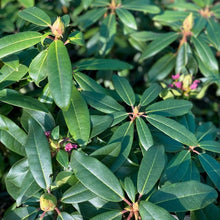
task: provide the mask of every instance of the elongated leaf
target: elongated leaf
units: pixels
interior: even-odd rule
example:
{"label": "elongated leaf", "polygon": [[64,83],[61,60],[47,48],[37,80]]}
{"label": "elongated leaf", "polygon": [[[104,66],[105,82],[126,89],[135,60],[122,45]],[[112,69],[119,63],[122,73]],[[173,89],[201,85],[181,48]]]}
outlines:
{"label": "elongated leaf", "polygon": [[191,162],[191,158],[190,151],[183,150],[174,156],[168,164],[165,169],[160,180],[160,183],[164,183],[167,181],[170,183],[174,183],[179,182],[182,180],[186,173],[189,167]]}
{"label": "elongated leaf", "polygon": [[74,214],[74,216],[66,212],[60,212],[59,217],[58,215],[57,220],[65,220],[63,219],[68,220],[74,220],[81,219],[82,216],[80,215],[75,216]]}
{"label": "elongated leaf", "polygon": [[182,125],[171,119],[158,115],[149,114],[147,118],[148,121],[154,126],[161,131],[175,140],[180,142],[189,146],[197,146],[197,142],[196,138],[193,133],[192,133],[188,130]]}
{"label": "elongated leaf", "polygon": [[200,174],[198,169],[194,162],[194,161],[191,160],[190,166],[189,166],[188,170],[187,170],[185,175],[182,180],[182,182],[187,181],[193,180],[198,181],[200,181]]}
{"label": "elongated leaf", "polygon": [[18,70],[15,70],[5,65],[4,65],[0,71],[1,71],[0,80],[0,89],[2,89],[18,81],[27,73],[28,69],[25,65],[20,64],[17,69]]}
{"label": "elongated leaf", "polygon": [[162,50],[169,45],[178,38],[178,35],[175,33],[167,33],[166,35],[162,37],[155,40],[148,45],[145,51],[144,50],[140,58],[142,61],[157,54],[158,53]]}
{"label": "elongated leaf", "polygon": [[47,73],[47,51],[45,50],[41,52],[32,60],[32,61],[29,67],[29,72],[30,76],[35,82],[39,87],[40,80],[41,82],[45,77],[46,79]]}
{"label": "elongated leaf", "polygon": [[86,99],[87,103],[93,107],[94,108],[102,112],[107,113],[112,113],[118,111],[123,111],[124,109],[125,108],[118,103],[110,96],[103,94],[94,92],[84,91],[83,90],[82,94],[85,99]]}
{"label": "elongated leaf", "polygon": [[155,83],[156,84],[152,84],[149,88],[145,90],[141,98],[140,103],[141,106],[145,106],[147,105],[157,98],[161,90],[161,86]]}
{"label": "elongated leaf", "polygon": [[83,59],[73,65],[77,68],[78,68],[78,70],[113,70],[117,70],[132,69],[133,67],[133,66],[125,62],[115,59]]}
{"label": "elongated leaf", "polygon": [[105,8],[99,8],[97,9],[98,8],[94,9],[88,11],[83,15],[79,17],[78,22],[81,28],[84,29],[88,28],[90,26],[102,17],[105,13],[107,9]]}
{"label": "elongated leaf", "polygon": [[199,147],[201,147],[201,148],[206,150],[209,151],[213,152],[220,153],[220,143],[215,141],[208,140],[206,141],[202,141],[199,143]]}
{"label": "elongated leaf", "polygon": [[73,151],[71,158],[71,166],[73,169],[76,176],[84,186],[97,195],[102,198],[108,201],[112,201],[117,202],[122,201],[124,197],[122,189],[118,180],[110,170],[104,165],[101,162],[94,158],[85,155],[84,153],[76,151]]}
{"label": "elongated leaf", "polygon": [[136,30],[137,29],[137,25],[134,17],[129,11],[123,8],[117,8],[116,11],[116,13],[123,24],[131,28]]}
{"label": "elongated leaf", "polygon": [[62,41],[58,40],[55,40],[49,47],[47,60],[48,66],[47,64],[48,72],[49,88],[56,104],[62,109],[66,110],[69,106],[71,97],[72,85],[72,70],[71,63],[67,50]]}
{"label": "elongated leaf", "polygon": [[192,41],[195,47],[197,54],[201,61],[207,69],[213,72],[214,73],[218,73],[219,69],[217,61],[213,54],[213,53],[210,47],[201,39],[195,38],[193,36]]}
{"label": "elongated leaf", "polygon": [[7,148],[16,153],[20,155],[25,156],[25,149],[24,147],[27,137],[26,133],[17,125],[12,121],[5,116],[1,115],[0,116],[0,140]]}
{"label": "elongated leaf", "polygon": [[116,125],[128,117],[128,113],[124,111],[118,111],[120,112],[115,112],[111,114],[113,116],[114,120],[111,126],[112,127]]}
{"label": "elongated leaf", "polygon": [[127,80],[127,79],[120,77],[116,75],[114,75],[113,78],[113,83],[117,93],[122,98],[125,103],[131,106],[134,106],[135,102],[135,95],[133,90],[131,86]]}
{"label": "elongated leaf", "polygon": [[202,166],[218,190],[220,191],[220,163],[214,159],[214,158],[207,154],[203,153],[204,154],[199,154],[199,159]]}
{"label": "elongated leaf", "polygon": [[161,37],[163,34],[150,31],[141,31],[139,32],[135,32],[130,34],[131,38],[135,39],[137,41],[143,41],[143,42],[147,41],[151,41]]}
{"label": "elongated leaf", "polygon": [[90,77],[85,74],[78,72],[74,74],[74,78],[83,90],[90,91],[92,91],[100,93],[105,93],[105,89],[94,80]]}
{"label": "elongated leaf", "polygon": [[170,53],[166,54],[160,58],[153,64],[148,73],[149,79],[149,80],[153,82],[154,81],[160,81],[164,79],[165,77],[169,75],[174,68],[175,66],[175,61],[176,57],[173,53]]}
{"label": "elongated leaf", "polygon": [[80,45],[81,46],[85,45],[85,44],[82,32],[78,31],[75,31],[71,33],[68,37],[69,42],[72,44]]}
{"label": "elongated leaf", "polygon": [[128,156],[130,152],[132,146],[134,133],[134,126],[132,122],[125,122],[125,123],[118,127],[118,128],[114,133],[110,140],[109,139],[109,144],[110,144],[121,141],[121,151],[119,155],[116,159],[112,166],[111,165],[111,170],[114,172],[124,163]]}
{"label": "elongated leaf", "polygon": [[[5,65],[6,66],[10,68],[8,69],[13,69],[14,71],[18,71],[19,66],[20,64],[19,65],[19,60],[18,56],[14,55],[13,53],[12,55],[2,58],[1,60]],[[4,69],[4,65],[1,69],[1,74],[2,72],[3,67]]]}
{"label": "elongated leaf", "polygon": [[124,180],[124,186],[123,186],[125,191],[129,198],[133,203],[135,202],[135,198],[136,198],[137,191],[136,187],[135,187],[133,182],[131,178],[130,177],[126,177]]}
{"label": "elongated leaf", "polygon": [[188,101],[184,100],[179,100],[169,99],[165,99],[167,100],[160,101],[153,104],[147,107],[145,111],[147,115],[148,114],[151,113],[158,114],[164,116],[180,116],[185,114],[189,112],[192,107],[192,103]]}
{"label": "elongated leaf", "polygon": [[187,43],[184,43],[179,50],[178,54],[176,58],[176,65],[175,72],[176,74],[181,72],[182,70],[186,65],[188,61],[188,53],[187,55],[188,47],[187,49],[188,45]]}
{"label": "elongated leaf", "polygon": [[23,19],[30,22],[35,24],[39,26],[49,26],[51,25],[51,21],[49,16],[43,11],[40,9],[36,7],[30,7],[25,9],[21,11],[20,11],[18,15]]}
{"label": "elongated leaf", "polygon": [[89,111],[87,105],[85,101],[75,86],[73,86],[72,90],[72,94],[71,103],[68,110],[67,111],[63,111],[64,118],[68,127],[70,133],[80,146],[81,145],[85,145],[88,141],[90,134],[90,118]]}
{"label": "elongated leaf", "polygon": [[203,123],[197,128],[196,132],[196,136],[198,140],[198,142],[200,142],[212,140],[216,137],[216,132],[217,132],[216,128],[213,124],[212,122],[205,122],[207,123]]}
{"label": "elongated leaf", "polygon": [[141,201],[139,207],[139,211],[142,218],[142,219],[151,220],[157,220],[161,219],[166,220],[174,220],[175,218],[170,215],[166,210],[158,206],[153,204],[153,203],[146,201]]}
{"label": "elongated leaf", "polygon": [[91,137],[91,138],[96,136],[101,133],[105,130],[111,125],[113,121],[113,117],[110,115],[92,115],[91,118],[92,129],[90,137]]}
{"label": "elongated leaf", "polygon": [[18,0],[24,7],[28,8],[29,7],[33,7],[35,3],[35,0]]}
{"label": "elongated leaf", "polygon": [[19,93],[14,90],[8,89],[4,89],[0,91],[0,101],[1,101],[8,104],[20,107],[26,109],[34,110],[39,111],[48,112],[48,111],[45,105],[37,100],[31,97],[23,95]]}
{"label": "elongated leaf", "polygon": [[79,182],[78,182],[64,192],[63,197],[61,199],[62,202],[65,203],[70,204],[75,203],[79,203],[90,200],[91,199],[96,197],[97,195],[93,193],[87,188]]}
{"label": "elongated leaf", "polygon": [[100,44],[100,49],[99,51],[100,55],[104,55],[103,56],[109,53],[114,43],[114,39],[116,32],[116,19],[115,14],[111,13],[105,18],[100,28],[100,38],[99,36]]}
{"label": "elongated leaf", "polygon": [[155,145],[151,147],[145,152],[145,153],[140,165],[139,172],[138,170],[137,188],[140,195],[143,195],[148,193],[154,186],[158,180],[162,172],[165,165],[165,158],[164,147],[161,145]]}
{"label": "elongated leaf", "polygon": [[208,21],[205,17],[201,16],[198,17],[194,19],[194,24],[192,30],[193,33],[196,38],[206,26],[207,25],[207,21]]}
{"label": "elongated leaf", "polygon": [[186,182],[176,183],[163,187],[159,190],[152,194],[149,201],[153,202],[155,204],[160,206],[170,212],[181,212],[190,211],[194,210],[201,209],[212,203],[216,200],[217,196],[217,192],[211,187],[209,186],[196,181],[188,181]]}
{"label": "elongated leaf", "polygon": [[153,14],[159,13],[160,11],[159,7],[155,6],[157,5],[153,5],[147,4],[149,3],[144,0],[125,0],[127,1],[123,1],[123,3],[121,7],[125,8],[130,10],[139,11],[147,12]]}
{"label": "elongated leaf", "polygon": [[68,152],[67,152],[63,150],[59,150],[57,154],[56,155],[56,159],[58,163],[62,166],[67,169],[68,167],[69,161],[69,157]]}
{"label": "elongated leaf", "polygon": [[142,146],[143,146],[146,151],[153,145],[153,139],[150,131],[147,125],[143,119],[139,117],[138,117],[136,121],[136,124],[138,136]]}
{"label": "elongated leaf", "polygon": [[108,211],[98,215],[90,219],[93,220],[104,220],[102,219],[109,220],[121,220],[122,214],[123,213],[119,210],[111,210],[113,211]]}
{"label": "elongated leaf", "polygon": [[30,47],[40,42],[41,38],[41,34],[37,32],[31,31],[26,31],[28,32],[23,32],[11,35],[10,35],[0,38],[0,59],[9,55],[25,49]]}
{"label": "elongated leaf", "polygon": [[115,160],[118,156],[121,150],[121,144],[120,142],[116,142],[104,146],[98,149],[90,155],[96,158],[100,161],[102,162],[109,167],[110,166],[112,165]]}
{"label": "elongated leaf", "polygon": [[33,176],[35,180],[41,188],[48,189],[46,188],[50,187],[51,182],[52,166],[50,149],[47,138],[46,137],[40,125],[33,120],[31,119],[29,122],[29,132],[26,143],[25,148],[27,156],[30,169]]}

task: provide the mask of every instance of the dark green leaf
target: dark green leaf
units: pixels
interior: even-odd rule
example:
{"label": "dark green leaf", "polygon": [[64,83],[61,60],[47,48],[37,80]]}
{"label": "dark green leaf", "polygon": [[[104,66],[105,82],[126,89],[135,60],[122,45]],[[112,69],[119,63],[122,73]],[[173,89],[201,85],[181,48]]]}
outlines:
{"label": "dark green leaf", "polygon": [[[19,60],[18,56],[17,56],[13,54],[12,55],[2,58],[1,60],[5,65],[6,66],[10,68],[8,69],[13,69],[14,71],[18,71],[19,66],[20,64],[19,65]],[[5,67],[3,65],[3,67],[1,70],[2,73],[2,69]]]}
{"label": "dark green leaf", "polygon": [[196,181],[189,181],[185,182],[177,183],[163,187],[152,194],[152,195],[149,200],[155,204],[160,206],[170,212],[180,212],[191,211],[199,209],[201,209],[212,203],[216,200],[217,196],[217,192],[211,187],[209,186]]}
{"label": "dark green leaf", "polygon": [[73,151],[71,158],[71,166],[73,169],[76,176],[84,186],[97,195],[102,198],[108,201],[111,201],[118,202],[124,199],[124,197],[122,189],[118,180],[114,175],[106,166],[96,159],[85,155],[84,153],[76,151]]}
{"label": "dark green leaf", "polygon": [[161,219],[166,220],[174,220],[175,218],[170,215],[166,210],[158,206],[153,204],[153,203],[146,201],[141,201],[139,207],[139,211],[141,216],[143,220],[157,220]]}
{"label": "dark green leaf", "polygon": [[0,91],[0,101],[1,101],[8,104],[20,107],[26,109],[39,111],[48,112],[48,111],[45,105],[37,100],[31,97],[24,95],[23,95],[19,93],[14,90],[10,89],[4,89]]}
{"label": "dark green leaf", "polygon": [[128,113],[124,111],[118,111],[120,112],[115,112],[111,114],[113,116],[114,120],[111,126],[112,127],[116,125],[128,117]]}
{"label": "dark green leaf", "polygon": [[197,37],[205,27],[207,23],[207,19],[205,18],[206,17],[200,16],[194,19],[194,24],[192,30],[193,33],[195,37]]}
{"label": "dark green leaf", "polygon": [[50,187],[51,181],[52,168],[51,155],[49,144],[44,132],[41,127],[37,122],[32,119],[29,122],[29,132],[26,143],[25,148],[27,156],[30,169],[33,176],[35,180],[41,188],[42,188],[46,189]]}
{"label": "dark green leaf", "polygon": [[199,147],[201,147],[201,148],[206,150],[209,151],[213,152],[220,153],[220,143],[215,141],[210,140],[204,141],[206,140],[202,141],[199,143]]}
{"label": "dark green leaf", "polygon": [[60,165],[64,167],[64,168],[68,168],[69,161],[69,157],[68,152],[67,152],[63,150],[59,150],[57,154],[56,155],[56,159]]}
{"label": "dark green leaf", "polygon": [[149,41],[156,40],[156,39],[161,37],[164,34],[148,31],[142,31],[138,32],[135,32],[130,34],[131,38],[132,38],[138,41],[144,41],[142,42]]}
{"label": "dark green leaf", "polygon": [[71,97],[72,85],[72,71],[71,62],[66,48],[62,41],[58,40],[55,40],[49,47],[48,51],[47,62],[49,86],[52,95],[56,104],[62,109],[66,110],[69,106]]}
{"label": "dark green leaf", "polygon": [[152,104],[145,109],[146,114],[152,114],[150,113],[158,114],[164,116],[180,116],[185,114],[189,112],[192,107],[192,103],[188,101],[184,100],[179,100],[169,99],[165,99],[167,100],[160,101],[153,104]]}
{"label": "dark green leaf", "polygon": [[39,26],[49,26],[51,25],[51,21],[49,16],[43,11],[40,9],[36,7],[30,7],[25,9],[21,11],[20,11],[18,15],[23,19],[35,24]]}
{"label": "dark green leaf", "polygon": [[78,31],[75,31],[71,33],[68,37],[69,42],[72,44],[74,44],[82,46],[85,44],[82,32]]}
{"label": "dark green leaf", "polygon": [[90,219],[93,220],[104,220],[102,219],[109,220],[121,220],[122,214],[123,213],[119,210],[111,210],[113,211],[108,211],[98,215]]}
{"label": "dark green leaf", "polygon": [[188,130],[182,125],[178,123],[172,119],[167,118],[163,116],[150,114],[147,116],[147,120],[154,126],[161,131],[175,140],[180,142],[189,146],[197,146],[197,142],[196,138],[193,133],[192,133]]}
{"label": "dark green leaf", "polygon": [[188,61],[188,46],[187,42],[183,44],[179,50],[176,58],[176,65],[175,72],[176,74],[181,72],[182,70],[186,65]]}
{"label": "dark green leaf", "polygon": [[78,144],[82,145],[86,145],[88,141],[90,134],[90,117],[88,108],[86,103],[80,93],[75,86],[73,86],[72,91],[72,96],[70,105],[67,111],[63,111],[64,118],[69,129],[70,134],[73,136],[74,140],[76,140]]}
{"label": "dark green leaf", "polygon": [[157,54],[158,53],[173,42],[178,38],[178,34],[174,32],[170,32],[172,33],[168,33],[164,36],[153,41],[148,45],[145,51],[144,50],[140,58],[142,61]]}
{"label": "dark green leaf", "polygon": [[204,154],[199,154],[199,159],[202,166],[218,190],[220,191],[220,163],[214,159],[214,158],[207,154],[203,153]]}
{"label": "dark green leaf", "polygon": [[115,89],[118,94],[123,100],[126,104],[130,106],[134,106],[135,102],[135,95],[133,90],[131,86],[127,80],[126,78],[120,77],[116,75],[114,75],[113,78],[113,82]]}
{"label": "dark green leaf", "polygon": [[138,136],[141,144],[144,148],[147,151],[153,144],[153,139],[150,131],[145,121],[140,117],[139,116],[136,120],[136,124]]}
{"label": "dark green leaf", "polygon": [[130,177],[126,177],[124,180],[124,189],[130,200],[134,203],[136,198],[137,191],[136,187],[135,187],[133,182],[131,178]]}
{"label": "dark green leaf", "polygon": [[25,49],[30,47],[40,42],[41,38],[41,34],[37,32],[32,31],[28,31],[26,32],[22,32],[6,36],[1,38],[0,41],[0,59],[9,55]]}

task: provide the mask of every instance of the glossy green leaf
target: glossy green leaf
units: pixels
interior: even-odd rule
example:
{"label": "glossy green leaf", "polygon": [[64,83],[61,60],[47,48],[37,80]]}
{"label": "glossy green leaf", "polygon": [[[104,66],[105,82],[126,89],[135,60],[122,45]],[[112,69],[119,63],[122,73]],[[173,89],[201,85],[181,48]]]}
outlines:
{"label": "glossy green leaf", "polygon": [[83,59],[73,65],[79,70],[117,70],[132,69],[133,66],[125,62],[115,59]]}
{"label": "glossy green leaf", "polygon": [[220,4],[216,3],[218,4],[216,4],[212,7],[212,11],[215,17],[220,18]]}
{"label": "glossy green leaf", "polygon": [[48,112],[48,111],[45,105],[37,100],[29,96],[23,95],[19,93],[14,90],[10,89],[4,89],[0,91],[0,101],[11,105],[20,107],[26,109],[34,110],[39,111]]}
{"label": "glossy green leaf", "polygon": [[94,108],[102,112],[107,113],[112,113],[118,111],[123,111],[124,109],[125,108],[118,103],[110,96],[100,93],[87,91],[83,91],[82,94],[85,99],[86,99],[87,103],[93,107]]}
{"label": "glossy green leaf", "polygon": [[215,141],[210,140],[204,141],[206,140],[202,141],[199,143],[199,147],[205,150],[213,152],[220,153],[220,143]]}
{"label": "glossy green leaf", "polygon": [[88,141],[90,134],[90,117],[88,108],[86,103],[80,93],[75,86],[73,86],[72,91],[72,96],[70,105],[68,110],[67,111],[63,111],[64,118],[68,127],[70,133],[80,146],[81,145],[85,145]]}
{"label": "glossy green leaf", "polygon": [[47,74],[47,51],[45,50],[41,52],[32,60],[32,61],[29,67],[29,72],[30,76],[38,86],[41,81],[46,78]]}
{"label": "glossy green leaf", "polygon": [[91,118],[91,124],[92,128],[90,138],[94,137],[106,130],[109,126],[110,127],[113,121],[113,117],[110,115],[92,115]]}
{"label": "glossy green leaf", "polygon": [[92,153],[91,156],[95,157],[96,158],[100,161],[102,162],[109,167],[110,166],[114,163],[115,159],[118,157],[121,150],[121,143],[119,142],[113,142],[115,143],[108,144],[102,147],[101,147]]}
{"label": "glossy green leaf", "polygon": [[29,7],[33,7],[35,3],[35,0],[18,0],[24,7],[28,8]]}
{"label": "glossy green leaf", "polygon": [[203,153],[204,154],[199,154],[199,160],[203,168],[206,172],[211,180],[219,191],[220,191],[220,163],[211,156],[207,154]]}
{"label": "glossy green leaf", "polygon": [[193,180],[198,181],[200,181],[200,173],[196,165],[195,164],[195,163],[192,159],[190,165],[188,168],[186,172],[184,178],[183,176],[182,182],[187,181]]}
{"label": "glossy green leaf", "polygon": [[19,64],[17,70],[15,70],[6,65],[3,66],[0,71],[0,89],[2,89],[12,84],[17,82],[22,79],[23,76],[27,73],[28,69],[25,65]]}
{"label": "glossy green leaf", "polygon": [[130,34],[131,38],[135,39],[135,40],[143,42],[148,41],[156,40],[156,39],[161,37],[163,34],[150,31],[141,31],[139,32],[135,32]]}
{"label": "glossy green leaf", "polygon": [[165,169],[161,177],[160,182],[162,184],[166,182],[172,183],[181,182],[181,181],[185,175],[190,165],[191,161],[191,156],[190,151],[183,150],[178,153],[170,160]]}
{"label": "glossy green leaf", "polygon": [[116,9],[116,13],[123,24],[131,28],[136,30],[137,29],[137,25],[134,17],[132,13],[131,13],[127,10],[123,8],[119,8],[121,7],[117,8]]}
{"label": "glossy green leaf", "polygon": [[115,126],[116,125],[121,122],[128,117],[128,113],[124,111],[118,111],[120,112],[115,112],[110,115],[112,115],[114,119],[112,124],[111,127]]}
{"label": "glossy green leaf", "polygon": [[178,2],[172,3],[168,5],[168,8],[175,9],[182,10],[186,9],[192,11],[190,10],[194,11],[197,11],[201,9],[202,8],[197,5],[192,3],[182,1],[182,2],[180,1]]}
{"label": "glossy green leaf", "polygon": [[201,39],[195,38],[193,36],[192,40],[193,44],[194,44],[197,55],[200,59],[202,63],[203,63],[205,67],[214,73],[218,73],[219,69],[217,61],[210,47]]}
{"label": "glossy green leaf", "polygon": [[57,220],[65,220],[63,219],[68,220],[77,220],[80,219],[76,217],[75,219],[74,216],[73,216],[66,212],[60,212],[60,215],[58,215]]}
{"label": "glossy green leaf", "polygon": [[186,65],[188,61],[188,46],[187,42],[183,44],[179,50],[176,58],[176,63],[175,72],[176,74],[181,72],[182,70]]}
{"label": "glossy green leaf", "polygon": [[99,39],[100,43],[99,42],[100,47],[99,51],[100,55],[104,55],[103,56],[109,53],[114,43],[114,38],[116,34],[116,19],[115,14],[111,13],[112,14],[107,15],[106,19],[105,17],[102,24],[100,28],[100,35]]}
{"label": "glossy green leaf", "polygon": [[166,220],[174,220],[175,218],[170,215],[166,210],[150,202],[146,201],[141,201],[139,207],[139,211],[142,218],[142,219],[147,220],[157,220],[161,219]]}
{"label": "glossy green leaf", "polygon": [[56,155],[56,159],[59,164],[65,168],[68,168],[69,161],[69,157],[68,152],[67,152],[63,150],[59,150]]}
{"label": "glossy green leaf", "polygon": [[160,92],[161,92],[161,88],[162,89],[160,85],[155,83],[156,84],[152,84],[149,88],[145,90],[141,98],[140,103],[141,106],[145,106],[152,102],[153,101],[158,97]]}
{"label": "glossy green leaf", "polygon": [[151,147],[145,152],[145,153],[140,165],[139,171],[138,172],[137,185],[137,189],[139,193],[141,196],[148,193],[154,186],[160,177],[165,165],[165,154],[163,145],[155,145]]}
{"label": "glossy green leaf", "polygon": [[35,180],[41,188],[48,189],[46,188],[50,187],[51,181],[52,167],[51,154],[49,144],[47,139],[42,128],[38,123],[31,119],[29,122],[29,132],[25,146],[25,148],[29,165],[32,174]]}
{"label": "glossy green leaf", "polygon": [[101,18],[105,13],[107,9],[105,8],[97,8],[99,9],[95,8],[97,9],[92,9],[87,11],[84,15],[80,16],[78,19],[79,26],[83,29],[85,29],[92,25],[93,24]]}
{"label": "glossy green leaf", "polygon": [[6,213],[5,214],[4,218],[2,219],[7,220],[13,220],[11,219],[16,220],[27,219],[34,220],[36,218],[38,211],[36,208],[37,207],[27,206],[25,207],[20,207],[10,211]]}
{"label": "glossy green leaf", "polygon": [[92,91],[100,93],[105,93],[105,89],[100,85],[93,79],[85,74],[78,72],[74,74],[74,78],[82,89],[88,91]]}
{"label": "glossy green leaf", "polygon": [[0,115],[0,140],[7,148],[16,153],[20,155],[25,156],[25,149],[24,147],[27,137],[26,133],[17,125],[12,121],[8,118],[6,116]]}
{"label": "glossy green leaf", "polygon": [[218,36],[220,35],[220,27],[219,23],[218,23],[212,19],[208,19],[208,24],[206,29],[207,31],[207,35],[208,39],[209,39],[216,49],[218,51],[220,51],[220,40]]}
{"label": "glossy green leaf", "polygon": [[47,62],[49,86],[50,90],[55,102],[60,108],[65,110],[69,108],[70,103],[72,87],[72,71],[71,62],[66,48],[62,41],[58,40],[55,40],[49,47],[48,51]]}
{"label": "glossy green leaf", "polygon": [[136,120],[136,126],[139,139],[141,144],[144,148],[147,151],[153,144],[153,139],[150,131],[145,121],[140,117],[139,116]]}
{"label": "glossy green leaf", "polygon": [[137,191],[136,187],[135,187],[133,182],[131,178],[130,177],[126,177],[124,180],[124,189],[130,200],[134,203],[136,198]]}
{"label": "glossy green leaf", "polygon": [[78,45],[83,46],[85,44],[82,32],[78,31],[75,31],[71,33],[70,34],[68,37],[69,43]]}
{"label": "glossy green leaf", "polygon": [[104,220],[102,219],[109,220],[121,220],[122,216],[122,214],[121,210],[111,210],[113,211],[108,211],[98,215],[90,219],[93,220]]}
{"label": "glossy green leaf", "polygon": [[155,82],[153,81],[158,81],[162,80],[171,73],[175,66],[175,62],[176,56],[172,53],[167,53],[156,61],[149,70],[148,75],[150,81]]}
{"label": "glossy green leaf", "polygon": [[161,131],[175,140],[189,146],[197,146],[197,142],[196,138],[193,133],[192,133],[188,130],[184,126],[177,122],[172,119],[167,118],[163,116],[151,114],[150,113],[147,117],[147,120],[154,126]]}
{"label": "glossy green leaf", "polygon": [[207,123],[203,123],[197,128],[196,132],[196,136],[198,140],[198,142],[200,142],[212,140],[216,137],[216,130],[217,132],[216,128],[212,122],[205,122]]}
{"label": "glossy green leaf", "polygon": [[[19,67],[20,63],[19,65],[19,60],[18,56],[17,56],[14,54],[11,55],[3,58],[1,60],[5,65],[6,66],[10,68],[8,69],[13,69],[14,71],[18,71]],[[1,69],[1,73],[2,72],[2,68],[4,68],[4,65]]]}
{"label": "glossy green leaf", "polygon": [[154,192],[148,201],[152,202],[157,205],[160,206],[170,212],[180,212],[191,211],[199,209],[201,209],[212,203],[216,200],[217,196],[217,192],[211,187],[209,186],[196,181],[189,181],[185,182],[177,183],[162,187],[162,188]]}
{"label": "glossy green leaf", "polygon": [[52,131],[52,130],[55,126],[55,121],[53,117],[50,113],[46,113],[41,111],[36,111],[25,109],[22,114],[21,119],[21,121],[20,119],[22,126],[26,129],[24,130],[28,131],[28,120],[31,119],[35,120],[42,128],[45,131]]}
{"label": "glossy green leaf", "polygon": [[21,11],[20,11],[18,15],[23,19],[39,26],[44,26],[46,27],[51,25],[51,21],[49,16],[42,10],[40,8],[34,7],[30,7],[25,9]]}
{"label": "glossy green leaf", "polygon": [[178,38],[178,34],[174,32],[169,33],[165,34],[164,35],[164,36],[153,41],[148,45],[145,51],[144,50],[140,58],[142,61],[146,59],[155,55],[165,48],[173,42]]}
{"label": "glossy green leaf", "polygon": [[127,79],[120,77],[116,75],[114,75],[113,78],[113,84],[115,88],[115,89],[118,94],[126,104],[130,106],[134,106],[135,102],[135,95],[133,90]]}
{"label": "glossy green leaf", "polygon": [[41,189],[37,184],[34,179],[29,169],[29,167],[27,159],[22,159],[15,163],[11,168],[9,172],[6,177],[6,186],[7,190],[12,197],[16,200],[16,205],[20,207],[21,203],[29,198]]}
{"label": "glossy green leaf", "polygon": [[132,122],[125,122],[125,123],[118,127],[109,141],[109,145],[110,144],[121,141],[121,151],[119,155],[116,159],[111,167],[111,170],[114,172],[119,169],[119,168],[125,161],[128,157],[129,153],[130,153],[133,141],[134,131],[134,126]]}
{"label": "glossy green leaf", "polygon": [[73,151],[71,158],[71,166],[76,176],[84,186],[97,195],[102,198],[108,201],[118,202],[122,200],[123,200],[124,196],[123,191],[118,180],[114,174],[102,163],[96,159],[85,155],[84,153],[76,151]]}
{"label": "glossy green leaf", "polygon": [[30,47],[40,42],[41,38],[41,34],[39,32],[31,31],[25,31],[27,32],[22,32],[10,35],[0,38],[0,59],[7,56]]}
{"label": "glossy green leaf", "polygon": [[123,2],[123,3],[121,7],[125,8],[129,10],[140,11],[147,12],[152,14],[156,14],[160,12],[160,8],[155,5],[150,5],[148,1],[147,3],[146,0],[126,0],[124,1]]}
{"label": "glossy green leaf", "polygon": [[194,19],[194,24],[192,30],[193,33],[196,38],[202,31],[206,26],[207,24],[207,19],[205,17],[201,16],[198,17]]}
{"label": "glossy green leaf", "polygon": [[62,198],[61,197],[61,202],[69,204],[75,203],[79,203],[90,200],[91,199],[97,196],[97,195],[93,193],[87,188],[79,182],[76,183],[65,191]]}
{"label": "glossy green leaf", "polygon": [[152,104],[145,109],[146,114],[152,114],[150,113],[158,114],[164,116],[180,116],[185,114],[189,112],[192,107],[192,103],[188,101],[184,100],[179,100],[169,99],[165,99],[167,100],[160,101]]}

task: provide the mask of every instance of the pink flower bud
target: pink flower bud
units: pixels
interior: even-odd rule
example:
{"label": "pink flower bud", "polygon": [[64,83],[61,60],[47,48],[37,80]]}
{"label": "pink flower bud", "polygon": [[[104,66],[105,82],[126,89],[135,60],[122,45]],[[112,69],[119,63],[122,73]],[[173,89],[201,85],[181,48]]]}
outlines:
{"label": "pink flower bud", "polygon": [[71,143],[67,143],[65,146],[65,151],[69,152],[73,149],[77,149],[78,146],[75,144]]}
{"label": "pink flower bud", "polygon": [[191,90],[195,90],[198,86],[198,82],[199,84],[200,80],[194,80],[190,87]]}
{"label": "pink flower bud", "polygon": [[182,85],[182,82],[174,82],[175,86],[180,89],[181,89]]}
{"label": "pink flower bud", "polygon": [[172,79],[175,80],[179,79],[180,75],[180,73],[179,73],[175,75],[172,75]]}
{"label": "pink flower bud", "polygon": [[51,131],[46,131],[44,132],[46,137],[49,138],[51,135]]}

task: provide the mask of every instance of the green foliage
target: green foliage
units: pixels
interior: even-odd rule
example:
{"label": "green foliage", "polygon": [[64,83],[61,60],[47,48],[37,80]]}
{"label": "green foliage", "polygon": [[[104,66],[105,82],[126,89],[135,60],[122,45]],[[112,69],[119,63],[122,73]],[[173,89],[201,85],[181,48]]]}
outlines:
{"label": "green foliage", "polygon": [[[219,62],[220,4],[215,1],[202,0],[182,1],[118,0],[51,1],[31,0],[2,0],[0,6],[0,175],[1,181],[0,206],[4,213],[0,218],[6,219],[101,219],[182,219],[189,214],[192,220],[209,219],[218,219],[220,215],[219,200],[220,188],[219,93],[220,85]],[[15,200],[14,204],[6,203],[8,197]]]}

